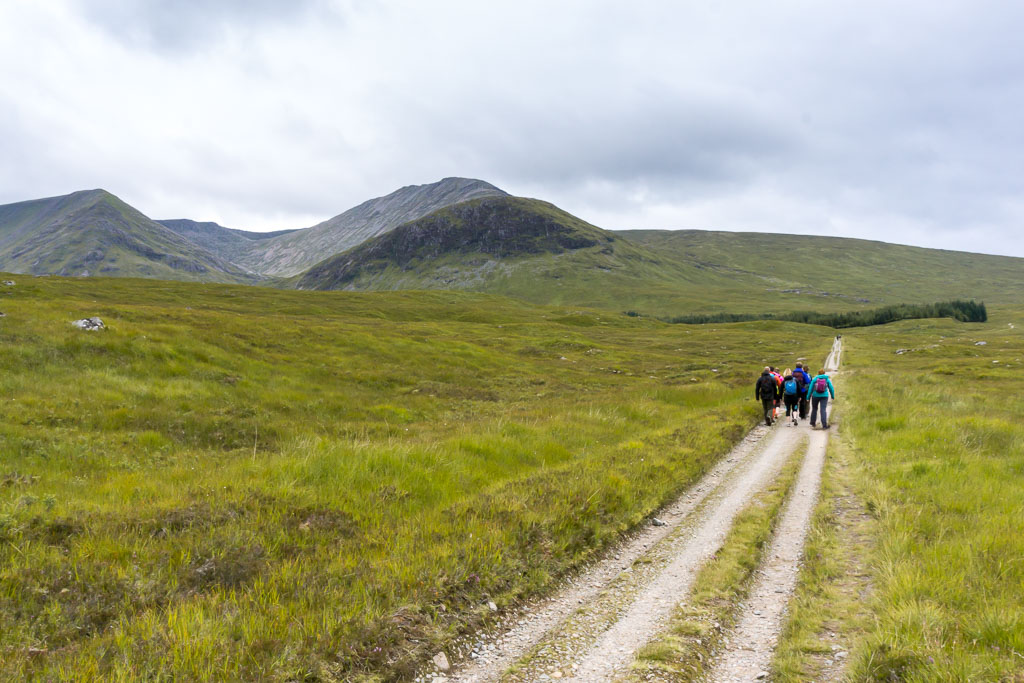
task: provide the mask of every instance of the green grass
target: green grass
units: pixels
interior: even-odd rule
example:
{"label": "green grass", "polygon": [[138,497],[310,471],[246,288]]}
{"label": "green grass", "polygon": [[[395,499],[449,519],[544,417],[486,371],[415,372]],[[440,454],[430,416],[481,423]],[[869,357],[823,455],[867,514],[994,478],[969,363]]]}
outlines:
{"label": "green grass", "polygon": [[806,451],[806,443],[792,454],[778,477],[740,512],[722,546],[697,574],[691,594],[672,616],[667,634],[644,646],[638,654],[628,680],[643,681],[652,676],[659,680],[697,680],[706,672],[722,642],[723,638],[736,623],[740,613],[740,603],[747,596],[752,585],[755,571],[762,561],[769,546],[784,503],[790,493]]}
{"label": "green grass", "polygon": [[[662,257],[699,266],[706,272],[728,274],[737,282],[747,282],[751,299],[746,302],[729,297],[708,296],[696,313],[745,313],[806,311],[833,312],[901,303],[962,299],[1014,305],[1022,299],[1022,260],[1018,258],[906,246],[866,240],[820,236],[690,230],[672,231],[637,230],[616,232]],[[633,307],[652,315],[665,315],[669,312],[653,307]],[[761,279],[759,287],[751,275]]]}
{"label": "green grass", "polygon": [[[1024,427],[1021,423],[1024,391],[1024,339],[1020,334],[1020,311],[1012,308],[990,308],[990,323],[961,325],[946,321],[906,322],[844,334],[846,369],[842,432],[850,441],[854,491],[875,519],[873,537],[862,546],[871,565],[871,625],[854,647],[849,676],[854,680],[953,681],[970,680],[1019,681],[1024,667],[1024,539]],[[812,565],[811,593],[821,591],[833,578]],[[837,557],[826,552],[824,564]]]}
{"label": "green grass", "polygon": [[852,467],[851,439],[842,429],[842,413],[836,421],[839,428],[830,439],[820,496],[808,534],[799,578],[772,664],[773,679],[780,682],[818,680],[829,680],[828,672],[844,665],[843,657],[835,659],[837,652],[843,652],[848,658],[851,645],[863,638],[870,628],[872,615],[868,607],[871,588],[868,565],[876,528],[855,488],[858,482]]}
{"label": "green grass", "polygon": [[[558,576],[586,561],[699,476],[758,419],[749,395],[758,366],[824,355],[832,335],[825,329],[769,322],[693,329],[585,309],[531,306],[500,297],[446,292],[321,293],[133,280],[12,277],[18,284],[0,288],[0,335],[5,351],[0,360],[0,463],[0,679],[136,680],[141,679],[385,680],[405,675],[460,633],[486,622],[488,598],[503,607],[549,589]],[[89,334],[70,327],[70,320],[95,315],[110,329]]]}

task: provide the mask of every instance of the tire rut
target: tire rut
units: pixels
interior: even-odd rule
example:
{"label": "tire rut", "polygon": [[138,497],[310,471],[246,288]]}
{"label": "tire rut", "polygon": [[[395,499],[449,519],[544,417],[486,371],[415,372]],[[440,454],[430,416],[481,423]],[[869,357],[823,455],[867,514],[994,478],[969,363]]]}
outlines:
{"label": "tire rut", "polygon": [[[826,429],[811,433],[811,441],[793,493],[784,510],[765,560],[757,573],[757,578],[735,627],[730,634],[726,649],[719,655],[708,679],[713,683],[726,683],[769,679],[769,669],[790,600],[794,592],[807,535],[818,496],[824,467],[829,433]],[[826,371],[838,370],[842,344],[837,337],[825,365]]]}
{"label": "tire rut", "polygon": [[[589,569],[571,579],[555,595],[508,616],[498,635],[485,635],[466,649],[472,658],[446,677],[437,673],[417,679],[471,683],[486,681],[611,680],[630,666],[638,649],[663,631],[675,606],[685,600],[699,567],[721,547],[736,517],[750,498],[776,477],[787,459],[808,436],[813,440],[800,473],[799,490],[813,508],[821,469],[810,454],[827,441],[827,432],[813,432],[805,426],[769,428],[762,425],[754,428],[734,450],[659,515],[670,523],[661,527],[645,527]],[[837,368],[842,347],[837,339],[825,364],[830,371]]]}

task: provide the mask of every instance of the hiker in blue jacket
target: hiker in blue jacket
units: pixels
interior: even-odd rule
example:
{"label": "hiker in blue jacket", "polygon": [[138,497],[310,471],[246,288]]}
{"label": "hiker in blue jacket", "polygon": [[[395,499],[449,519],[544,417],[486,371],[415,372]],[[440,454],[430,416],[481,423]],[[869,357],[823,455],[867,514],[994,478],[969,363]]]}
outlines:
{"label": "hiker in blue jacket", "polygon": [[793,425],[798,425],[798,407],[803,394],[802,385],[797,378],[798,374],[788,369],[784,373],[783,395],[786,417],[790,419]]}
{"label": "hiker in blue jacket", "polygon": [[803,367],[802,362],[797,362],[793,374],[800,387],[799,416],[800,419],[806,419],[808,411],[808,400],[806,394],[811,381],[811,377]]}
{"label": "hiker in blue jacket", "polygon": [[830,397],[834,400],[835,396],[834,388],[829,377],[823,368],[819,373],[812,378],[807,391],[807,396],[811,402],[811,412],[810,423],[812,428],[815,426],[817,414],[820,406],[821,414],[821,423],[822,429],[829,429],[827,417],[827,404]]}

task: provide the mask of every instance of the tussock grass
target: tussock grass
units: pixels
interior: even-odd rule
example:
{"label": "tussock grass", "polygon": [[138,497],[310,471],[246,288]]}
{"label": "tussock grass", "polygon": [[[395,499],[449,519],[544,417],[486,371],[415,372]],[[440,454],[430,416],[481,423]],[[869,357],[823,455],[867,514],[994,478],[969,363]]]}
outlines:
{"label": "tussock grass", "polygon": [[[1017,309],[995,309],[986,325],[960,325],[937,321],[906,323],[844,335],[846,368],[843,433],[852,437],[856,487],[865,509],[875,517],[875,536],[870,545],[873,623],[868,633],[854,649],[849,676],[855,680],[949,681],[969,680],[1018,681],[1024,668],[1024,541],[1021,522],[1024,517],[1024,426],[1020,423],[1024,340],[1011,324],[1019,320]],[[825,574],[811,581],[825,583],[831,579]]]}
{"label": "tussock grass", "polygon": [[769,546],[784,503],[791,491],[806,452],[806,442],[790,456],[779,476],[763,491],[756,495],[737,517],[723,545],[697,575],[689,598],[676,610],[671,618],[667,635],[649,643],[639,651],[628,680],[696,680],[706,672],[725,636],[738,620],[741,602],[749,593],[756,569],[760,565]]}
{"label": "tussock grass", "polygon": [[[0,678],[99,680],[372,680],[401,678],[458,634],[487,622],[487,599],[503,606],[547,590],[555,578],[588,559],[699,476],[757,420],[757,407],[748,397],[759,365],[824,354],[829,340],[813,328],[758,323],[694,330],[589,310],[533,307],[494,296],[414,292],[371,294],[294,292],[148,281],[14,277],[18,285],[0,290],[1,393],[4,409],[0,435]],[[110,327],[95,334],[73,329],[69,321],[96,314]]]}

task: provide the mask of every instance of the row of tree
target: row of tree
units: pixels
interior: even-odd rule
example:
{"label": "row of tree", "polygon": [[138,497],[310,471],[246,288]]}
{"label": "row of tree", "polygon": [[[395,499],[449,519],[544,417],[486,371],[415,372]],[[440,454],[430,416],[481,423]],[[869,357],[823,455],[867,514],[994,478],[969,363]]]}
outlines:
{"label": "row of tree", "polygon": [[951,318],[963,322],[987,322],[987,312],[985,304],[973,301],[956,300],[929,304],[897,304],[874,309],[836,313],[800,312],[778,313],[723,313],[686,315],[661,319],[672,324],[699,324],[740,322],[756,320],[781,320],[838,328],[860,327],[884,324],[906,319]]}

